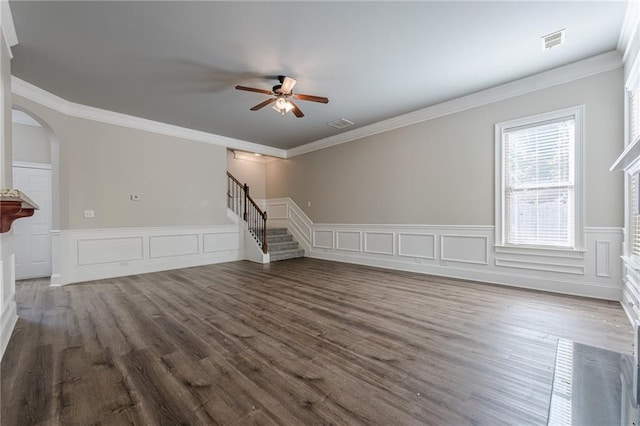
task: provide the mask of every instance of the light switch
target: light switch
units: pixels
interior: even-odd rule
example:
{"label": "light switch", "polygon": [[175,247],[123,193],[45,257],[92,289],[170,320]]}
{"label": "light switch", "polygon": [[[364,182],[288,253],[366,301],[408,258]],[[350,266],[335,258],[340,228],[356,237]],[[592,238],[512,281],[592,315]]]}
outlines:
{"label": "light switch", "polygon": [[140,199],[140,195],[136,194],[132,194],[130,197],[131,200],[134,201],[139,201]]}
{"label": "light switch", "polygon": [[308,201],[307,204],[308,207],[311,207],[312,203],[311,205],[311,201]]}
{"label": "light switch", "polygon": [[94,218],[95,216],[95,211],[93,210],[84,210],[84,218]]}

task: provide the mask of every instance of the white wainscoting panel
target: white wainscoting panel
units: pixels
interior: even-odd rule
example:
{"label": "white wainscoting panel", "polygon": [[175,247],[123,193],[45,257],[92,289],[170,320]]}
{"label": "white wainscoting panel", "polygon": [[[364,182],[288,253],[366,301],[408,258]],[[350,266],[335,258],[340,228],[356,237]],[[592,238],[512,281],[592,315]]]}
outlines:
{"label": "white wainscoting panel", "polygon": [[[287,227],[305,250],[305,256],[316,258],[478,281],[609,300],[619,300],[622,296],[622,229],[614,227],[586,228],[586,250],[580,251],[539,249],[522,251],[517,248],[496,247],[494,226],[452,225],[340,224],[315,223],[289,198],[267,199],[268,212],[275,206],[282,211],[282,204],[287,206],[287,218],[269,217],[269,226]],[[313,242],[307,239],[306,233],[312,233]],[[358,250],[357,240],[361,240],[362,248]]]}
{"label": "white wainscoting panel", "polygon": [[236,232],[221,232],[219,233],[207,233],[203,234],[203,253],[210,253],[228,250],[240,250],[240,241]]}
{"label": "white wainscoting panel", "polygon": [[336,231],[336,249],[345,251],[349,251],[362,252],[362,232],[358,231]]}
{"label": "white wainscoting panel", "polygon": [[245,259],[244,244],[241,229],[237,224],[228,225],[196,227],[125,228],[111,229],[63,230],[52,232],[54,251],[52,284],[57,285],[137,274]]}
{"label": "white wainscoting panel", "polygon": [[458,235],[442,234],[440,238],[441,245],[441,261],[488,265],[488,239],[486,236],[466,235]]}
{"label": "white wainscoting panel", "polygon": [[395,251],[395,234],[392,232],[374,232],[368,231],[364,233],[364,252],[375,254],[394,255]]}
{"label": "white wainscoting panel", "polygon": [[278,204],[267,204],[267,217],[270,219],[288,219],[288,206],[286,202]]}
{"label": "white wainscoting panel", "polygon": [[0,360],[4,353],[15,325],[18,319],[15,298],[15,244],[12,232],[0,234],[0,319]]}
{"label": "white wainscoting panel", "polygon": [[329,230],[330,231],[324,230],[313,230],[313,248],[334,249],[334,232]]}
{"label": "white wainscoting panel", "polygon": [[122,238],[113,238],[81,239],[77,240],[77,264],[81,266],[126,261],[133,261],[143,259],[143,237],[124,237]]}
{"label": "white wainscoting panel", "polygon": [[199,246],[198,234],[185,234],[182,235],[150,236],[149,243],[150,258],[158,258],[189,255],[197,254]]}
{"label": "white wainscoting panel", "polygon": [[404,257],[408,257],[434,260],[436,255],[436,234],[414,233],[398,233],[398,255]]}
{"label": "white wainscoting panel", "polygon": [[310,226],[306,222],[303,217],[301,216],[305,214],[290,208],[289,211],[289,219],[303,236],[307,241],[311,241],[312,235],[312,230]]}
{"label": "white wainscoting panel", "polygon": [[610,257],[609,252],[610,246],[610,242],[606,241],[596,240],[596,275],[600,277],[610,277],[610,272],[609,270],[610,266]]}

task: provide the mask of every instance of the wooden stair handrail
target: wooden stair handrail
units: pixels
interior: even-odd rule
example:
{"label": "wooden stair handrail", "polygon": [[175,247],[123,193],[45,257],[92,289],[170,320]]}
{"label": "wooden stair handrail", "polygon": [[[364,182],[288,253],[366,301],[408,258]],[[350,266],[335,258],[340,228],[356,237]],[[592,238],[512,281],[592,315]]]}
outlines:
{"label": "wooden stair handrail", "polygon": [[246,183],[242,183],[230,173],[227,170],[228,182],[228,193],[227,191],[228,201],[227,206],[232,210],[246,222],[250,231],[261,245],[263,251],[266,255],[268,249],[267,244],[267,213],[262,211],[249,194],[249,187]]}

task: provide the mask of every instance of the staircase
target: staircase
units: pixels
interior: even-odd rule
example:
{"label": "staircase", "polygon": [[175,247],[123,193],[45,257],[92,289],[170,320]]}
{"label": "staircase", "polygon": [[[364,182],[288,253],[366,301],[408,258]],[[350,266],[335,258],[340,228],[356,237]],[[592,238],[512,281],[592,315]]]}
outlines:
{"label": "staircase", "polygon": [[[235,213],[239,218],[247,223],[247,229],[256,242],[262,253],[269,254],[269,262],[304,257],[304,250],[300,248],[298,244],[288,232],[286,228],[277,228],[267,229],[267,213],[263,212],[249,194],[249,187],[246,183],[242,184],[240,181],[227,171],[228,180],[227,187],[227,207]],[[266,258],[260,254],[260,260],[253,260],[264,264]]]}
{"label": "staircase", "polygon": [[288,232],[286,228],[271,228],[267,230],[267,240],[268,250],[271,262],[276,261],[304,257],[304,250],[300,248],[298,243],[294,240],[292,235]]}

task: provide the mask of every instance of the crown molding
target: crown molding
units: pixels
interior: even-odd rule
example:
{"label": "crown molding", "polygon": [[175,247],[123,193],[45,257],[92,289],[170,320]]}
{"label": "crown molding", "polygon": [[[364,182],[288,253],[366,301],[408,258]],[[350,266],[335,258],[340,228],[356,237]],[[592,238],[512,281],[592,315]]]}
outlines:
{"label": "crown molding", "polygon": [[239,150],[259,153],[265,155],[282,158],[286,158],[286,150],[275,148],[247,141],[232,138],[137,117],[71,102],[44,90],[17,77],[11,75],[12,93],[68,116],[100,122],[149,132],[169,136],[226,147]]}
{"label": "crown molding", "polygon": [[440,117],[540,90],[619,68],[623,66],[621,54],[615,50],[518,80],[458,98],[440,103],[432,106],[356,129],[290,149],[286,151],[286,158],[297,156],[399,128],[423,122]]}
{"label": "crown molding", "polygon": [[640,20],[640,6],[637,1],[633,0],[628,2],[617,44],[617,50],[623,54],[623,62],[626,62],[630,50],[630,46],[636,34],[638,28],[638,24]]}
{"label": "crown molding", "polygon": [[620,68],[623,64],[621,54],[615,50],[600,55],[498,86],[375,123],[287,150],[182,127],[74,103],[55,95],[12,75],[12,93],[69,116],[111,124],[189,140],[223,146],[231,149],[258,153],[268,156],[280,158],[288,158],[360,139],[366,137],[463,111],[590,76]]}
{"label": "crown molding", "polygon": [[18,40],[13,19],[8,0],[0,0],[0,22],[3,39],[8,51],[11,59],[13,56],[10,48],[18,44]]}

